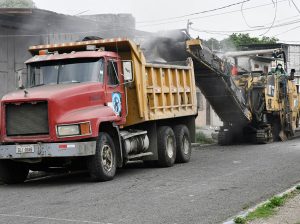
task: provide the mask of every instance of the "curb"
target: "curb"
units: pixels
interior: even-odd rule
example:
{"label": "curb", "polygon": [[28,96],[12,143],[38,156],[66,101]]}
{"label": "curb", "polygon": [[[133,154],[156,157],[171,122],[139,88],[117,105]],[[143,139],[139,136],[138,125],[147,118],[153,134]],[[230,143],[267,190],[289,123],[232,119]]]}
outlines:
{"label": "curb", "polygon": [[[235,224],[234,220],[236,217],[240,217],[244,218],[251,212],[255,210],[259,207],[268,202],[269,202],[270,199],[268,199],[246,210],[242,211],[236,215],[230,218],[226,221],[221,224]],[[295,188],[300,185],[300,182],[298,183],[292,187],[288,189],[283,192],[280,193],[273,196],[271,197],[281,197],[286,194],[288,194],[297,189]]]}

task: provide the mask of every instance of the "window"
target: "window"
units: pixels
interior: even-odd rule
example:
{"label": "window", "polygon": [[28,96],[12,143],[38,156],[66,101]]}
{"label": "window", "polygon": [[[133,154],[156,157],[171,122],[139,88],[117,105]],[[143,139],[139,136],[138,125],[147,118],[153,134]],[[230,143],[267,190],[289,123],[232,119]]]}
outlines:
{"label": "window", "polygon": [[103,64],[102,59],[100,65],[99,78],[99,82],[103,83],[104,79],[104,62]]}
{"label": "window", "polygon": [[117,85],[119,84],[118,73],[117,62],[113,61],[108,61],[107,69],[108,77],[108,85]]}
{"label": "window", "polygon": [[55,84],[70,83],[93,82],[103,82],[103,59],[95,58],[77,58],[73,59],[54,61],[49,61],[29,64],[29,87],[34,87],[34,86]]}

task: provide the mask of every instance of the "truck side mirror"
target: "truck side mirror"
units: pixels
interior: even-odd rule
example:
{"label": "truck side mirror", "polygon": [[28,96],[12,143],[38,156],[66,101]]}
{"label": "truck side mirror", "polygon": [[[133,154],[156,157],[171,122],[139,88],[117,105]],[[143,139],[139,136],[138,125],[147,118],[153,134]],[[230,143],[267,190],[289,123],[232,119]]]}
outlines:
{"label": "truck side mirror", "polygon": [[17,78],[16,76],[17,82],[17,88],[20,89],[24,89],[25,87],[24,79],[24,75],[23,70],[25,69],[21,69],[17,71]]}
{"label": "truck side mirror", "polygon": [[295,71],[296,73],[295,69],[291,69],[289,80],[294,80],[295,76]]}
{"label": "truck side mirror", "polygon": [[133,81],[133,72],[132,61],[122,61],[124,80],[125,82],[129,82]]}

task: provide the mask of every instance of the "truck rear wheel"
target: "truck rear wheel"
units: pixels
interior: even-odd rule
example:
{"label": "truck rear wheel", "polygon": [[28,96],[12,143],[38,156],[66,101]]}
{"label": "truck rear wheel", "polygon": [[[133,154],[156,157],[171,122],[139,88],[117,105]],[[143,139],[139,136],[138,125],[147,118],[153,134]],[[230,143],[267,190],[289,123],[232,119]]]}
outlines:
{"label": "truck rear wheel", "polygon": [[158,164],[163,167],[170,167],[174,165],[176,157],[176,142],[175,135],[171,127],[166,126],[162,126],[158,128],[157,136],[158,150]]}
{"label": "truck rear wheel", "polygon": [[97,140],[96,151],[95,155],[89,158],[87,162],[89,163],[87,164],[91,179],[94,181],[106,181],[111,180],[114,178],[116,171],[116,153],[113,141],[110,136],[106,133],[102,132],[100,132]]}
{"label": "truck rear wheel", "polygon": [[17,162],[10,160],[0,160],[0,180],[7,184],[14,184],[23,183],[26,179],[28,175],[29,171],[29,168],[23,163]]}
{"label": "truck rear wheel", "polygon": [[181,163],[185,163],[189,162],[191,155],[191,143],[190,136],[188,128],[184,125],[179,125],[175,126],[173,130],[174,130],[176,141],[176,162]]}

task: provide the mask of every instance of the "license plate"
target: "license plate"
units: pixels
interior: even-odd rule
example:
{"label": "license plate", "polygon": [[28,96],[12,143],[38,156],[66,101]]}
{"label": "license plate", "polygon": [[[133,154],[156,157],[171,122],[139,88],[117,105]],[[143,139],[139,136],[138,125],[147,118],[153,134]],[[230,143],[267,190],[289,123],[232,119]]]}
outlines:
{"label": "license plate", "polygon": [[19,154],[30,153],[34,153],[34,146],[32,145],[17,145],[16,148],[16,153]]}

